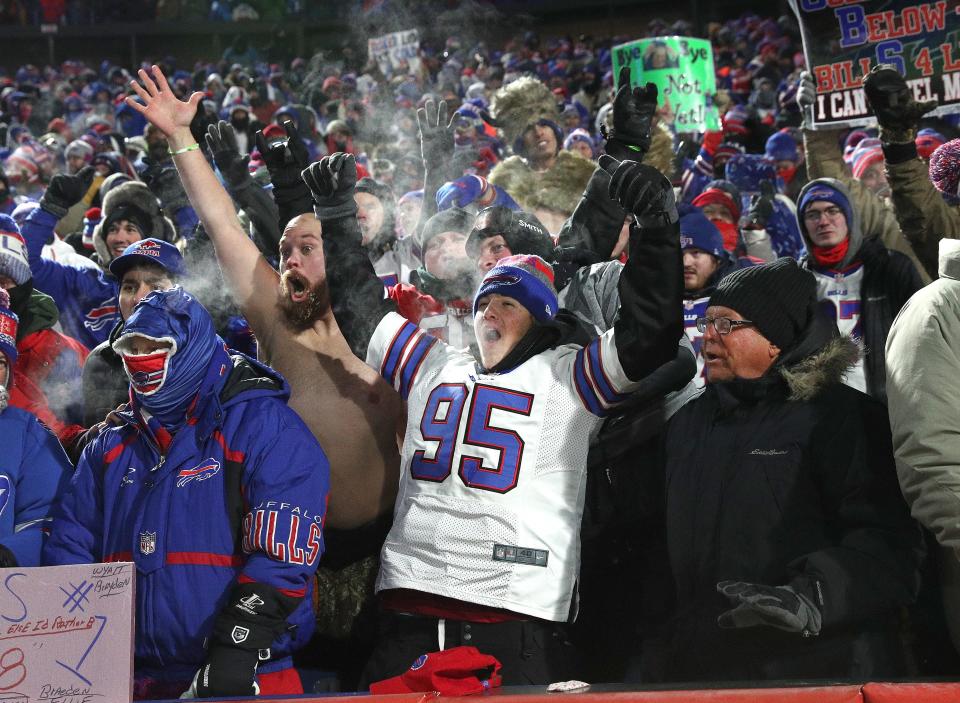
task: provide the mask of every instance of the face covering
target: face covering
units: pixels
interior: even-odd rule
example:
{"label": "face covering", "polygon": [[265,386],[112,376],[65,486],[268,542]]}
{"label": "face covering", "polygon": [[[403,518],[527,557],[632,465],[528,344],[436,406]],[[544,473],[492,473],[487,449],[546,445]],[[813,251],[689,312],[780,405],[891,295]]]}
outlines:
{"label": "face covering", "polygon": [[789,184],[793,179],[795,175],[797,170],[797,166],[791,166],[793,167],[783,168],[778,170],[778,176],[783,180],[785,184]]}
{"label": "face covering", "polygon": [[723,238],[723,245],[725,250],[732,252],[736,250],[739,242],[739,230],[736,224],[718,220],[710,220],[720,232]]}
{"label": "face covering", "polygon": [[128,377],[135,393],[145,397],[151,396],[159,392],[165,384],[170,364],[170,360],[176,352],[176,345],[173,339],[165,339],[173,344],[173,348],[160,350],[148,354],[138,355],[123,353],[122,358]]}
{"label": "face covering", "polygon": [[849,247],[849,236],[841,242],[831,247],[812,247],[812,254],[819,266],[826,268],[833,268],[839,265],[847,255]]}

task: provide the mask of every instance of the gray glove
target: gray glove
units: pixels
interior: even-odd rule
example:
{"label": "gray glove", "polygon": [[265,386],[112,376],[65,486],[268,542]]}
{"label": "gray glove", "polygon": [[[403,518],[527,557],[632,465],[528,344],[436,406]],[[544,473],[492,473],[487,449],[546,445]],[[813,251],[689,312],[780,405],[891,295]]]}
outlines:
{"label": "gray glove", "polygon": [[230,189],[237,189],[252,182],[248,167],[250,155],[241,155],[233,126],[222,120],[216,124],[209,126],[206,138],[206,143],[216,165]]}
{"label": "gray glove", "polygon": [[801,633],[805,636],[818,635],[821,629],[822,617],[821,612],[811,600],[788,585],[776,587],[737,581],[723,581],[717,584],[717,591],[728,598],[736,607],[721,614],[718,618],[718,625],[722,628],[744,628],[758,626],[767,626],[790,632]]}
{"label": "gray glove", "polygon": [[358,210],[354,198],[354,191],[357,181],[356,161],[352,154],[339,152],[333,155],[324,157],[307,168],[301,174],[313,197],[315,213],[320,220],[355,216]]}
{"label": "gray glove", "polygon": [[797,103],[800,108],[803,115],[803,127],[807,129],[812,129],[813,125],[814,106],[816,102],[816,88],[811,74],[807,71],[803,71],[800,76],[796,99]]}
{"label": "gray glove", "polygon": [[447,120],[447,114],[448,108],[446,102],[442,101],[436,106],[432,100],[427,100],[422,108],[417,109],[417,121],[419,129],[422,155],[424,166],[427,171],[432,171],[443,167],[444,163],[450,159],[454,153],[455,141],[454,135],[455,131],[454,116]]}

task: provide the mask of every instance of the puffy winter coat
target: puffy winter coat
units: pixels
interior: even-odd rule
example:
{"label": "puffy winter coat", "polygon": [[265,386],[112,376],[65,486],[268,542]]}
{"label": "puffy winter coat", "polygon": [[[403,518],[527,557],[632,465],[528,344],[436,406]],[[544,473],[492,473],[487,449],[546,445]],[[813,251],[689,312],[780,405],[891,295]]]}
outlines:
{"label": "puffy winter coat", "polygon": [[18,408],[10,406],[0,412],[0,527],[0,543],[14,553],[19,566],[36,566],[40,564],[41,548],[45,533],[50,525],[50,513],[55,500],[65,487],[72,473],[72,466],[55,436],[39,422],[35,416]]}
{"label": "puffy winter coat", "polygon": [[324,548],[322,529],[329,484],[329,468],[324,453],[299,417],[286,406],[290,388],[279,374],[249,358],[235,354],[233,368],[218,394],[203,399],[174,437],[165,457],[150,439],[142,415],[124,414],[125,425],[103,431],[84,451],[74,477],[58,509],[44,556],[45,564],[133,561],[137,568],[135,674],[158,680],[181,680],[188,683],[205,658],[205,642],[235,583],[264,583],[288,596],[302,599],[287,621],[290,627],[273,642],[270,661],[261,662],[261,673],[289,666],[289,655],[306,644],[314,628],[310,597],[312,577]]}
{"label": "puffy winter coat", "polygon": [[[761,379],[708,384],[700,397],[687,404],[672,418],[665,440],[666,527],[669,556],[676,587],[677,608],[670,644],[670,680],[755,680],[853,677],[861,681],[903,673],[896,628],[898,607],[911,603],[917,591],[921,533],[909,514],[897,483],[885,406],[840,383],[843,375],[856,358],[858,348],[847,338],[838,338],[835,325],[818,316],[798,345]],[[721,630],[716,619],[733,605],[717,591],[717,583],[726,580],[792,587],[815,603],[823,614],[820,636],[808,637],[767,627]]]}

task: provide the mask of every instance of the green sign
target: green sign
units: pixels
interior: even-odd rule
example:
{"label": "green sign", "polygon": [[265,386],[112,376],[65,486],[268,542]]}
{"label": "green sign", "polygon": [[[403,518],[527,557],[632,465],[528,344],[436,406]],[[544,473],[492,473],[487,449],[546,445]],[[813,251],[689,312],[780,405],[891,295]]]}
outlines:
{"label": "green sign", "polygon": [[672,36],[643,39],[613,47],[613,75],[616,79],[622,66],[631,66],[631,85],[642,86],[649,82],[656,84],[659,90],[660,101],[666,112],[673,115],[673,126],[676,132],[700,132],[720,129],[719,114],[713,103],[716,86],[713,52],[709,40],[687,37]]}

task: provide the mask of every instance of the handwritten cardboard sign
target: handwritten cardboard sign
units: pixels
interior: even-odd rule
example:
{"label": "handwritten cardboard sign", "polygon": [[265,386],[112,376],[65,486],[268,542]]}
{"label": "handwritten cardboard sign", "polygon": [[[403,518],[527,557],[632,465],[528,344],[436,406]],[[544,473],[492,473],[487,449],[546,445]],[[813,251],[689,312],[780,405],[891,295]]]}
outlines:
{"label": "handwritten cardboard sign", "polygon": [[369,56],[376,61],[381,72],[388,77],[401,70],[406,74],[416,74],[419,70],[419,35],[416,29],[404,30],[406,31],[395,32],[367,40]]}
{"label": "handwritten cardboard sign", "polygon": [[867,105],[862,83],[863,76],[878,63],[892,64],[904,77],[916,101],[939,100],[939,106],[933,115],[960,113],[960,0],[862,0],[854,3],[846,0],[789,0],[799,20],[806,61],[817,88],[813,125],[823,128],[851,127],[875,124],[875,119]]}
{"label": "handwritten cardboard sign", "polygon": [[612,51],[613,73],[616,81],[622,66],[631,65],[631,84],[636,87],[651,82],[657,85],[661,103],[669,106],[674,118],[674,128],[679,132],[699,132],[719,129],[719,115],[712,98],[716,92],[716,80],[712,48],[709,40],[676,36],[667,36],[639,40],[615,46]]}
{"label": "handwritten cardboard sign", "polygon": [[135,571],[131,563],[106,564],[10,569],[0,569],[0,703],[110,703],[132,700],[133,607]]}

